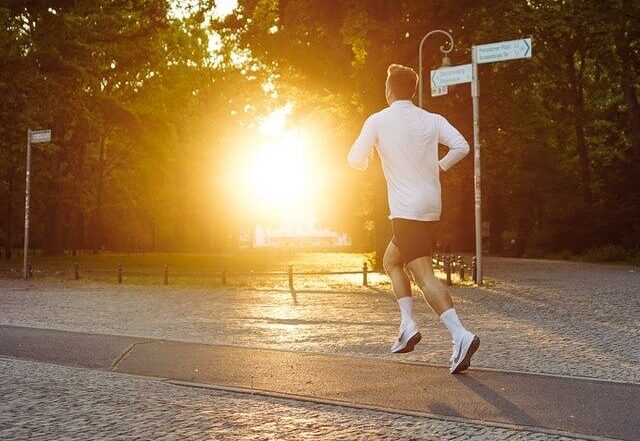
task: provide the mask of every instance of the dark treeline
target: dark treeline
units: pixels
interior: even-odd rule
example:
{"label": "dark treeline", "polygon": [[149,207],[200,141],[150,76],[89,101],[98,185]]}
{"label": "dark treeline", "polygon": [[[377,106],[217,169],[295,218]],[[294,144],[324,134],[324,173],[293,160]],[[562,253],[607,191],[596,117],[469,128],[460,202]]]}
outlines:
{"label": "dark treeline", "polygon": [[[451,31],[456,41],[451,56],[452,65],[469,63],[471,45],[528,37],[534,39],[533,59],[480,65],[480,122],[483,150],[483,217],[489,223],[491,252],[536,255],[563,251],[580,252],[612,243],[633,250],[640,244],[640,107],[638,103],[640,64],[640,0],[563,1],[513,0],[498,1],[392,0],[241,0],[235,12],[218,21],[212,14],[215,2],[201,2],[180,14],[172,13],[178,1],[62,1],[0,1],[0,234],[7,254],[21,243],[26,129],[51,128],[54,142],[33,148],[33,238],[35,246],[50,254],[77,249],[220,251],[233,246],[243,222],[252,223],[234,207],[224,180],[226,156],[252,127],[255,117],[288,101],[295,102],[295,121],[323,129],[323,153],[335,170],[335,186],[344,191],[328,191],[320,223],[350,233],[358,249],[380,248],[388,238],[384,183],[376,168],[362,175],[345,170],[344,156],[366,115],[383,107],[385,70],[393,61],[417,67],[418,43],[425,33],[436,28]],[[444,207],[440,238],[442,247],[473,249],[473,155],[443,177]],[[444,115],[472,139],[469,85],[452,86],[447,96],[432,98],[425,89],[426,108]],[[435,35],[425,44],[427,71],[440,65],[443,39]],[[211,33],[220,37],[213,54],[209,47]],[[275,84],[276,95],[264,82]]]}

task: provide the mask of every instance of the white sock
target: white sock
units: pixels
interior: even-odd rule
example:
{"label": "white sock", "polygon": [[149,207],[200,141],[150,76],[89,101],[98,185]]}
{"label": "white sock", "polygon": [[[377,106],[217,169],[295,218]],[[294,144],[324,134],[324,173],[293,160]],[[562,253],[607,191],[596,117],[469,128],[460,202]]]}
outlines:
{"label": "white sock", "polygon": [[462,324],[458,317],[456,312],[454,308],[450,308],[444,312],[440,315],[440,319],[447,328],[451,334],[454,341],[458,342],[462,336],[467,331]]}
{"label": "white sock", "polygon": [[415,320],[413,313],[413,297],[409,296],[401,297],[397,300],[400,309],[401,315],[401,326],[402,326],[410,322]]}

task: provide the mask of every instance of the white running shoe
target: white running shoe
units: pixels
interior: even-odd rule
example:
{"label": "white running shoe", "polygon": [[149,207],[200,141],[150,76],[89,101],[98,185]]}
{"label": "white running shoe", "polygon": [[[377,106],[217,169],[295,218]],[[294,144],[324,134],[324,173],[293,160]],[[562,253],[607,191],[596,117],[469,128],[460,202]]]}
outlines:
{"label": "white running shoe", "polygon": [[467,330],[466,332],[460,340],[459,342],[453,341],[453,352],[451,358],[452,365],[449,371],[453,374],[459,373],[469,368],[471,359],[474,354],[477,350],[480,344],[480,340],[477,336]]}
{"label": "white running shoe", "polygon": [[391,349],[391,352],[396,353],[407,353],[413,351],[415,346],[421,339],[421,335],[418,330],[416,323],[412,321],[407,324],[400,327],[398,339],[394,343]]}

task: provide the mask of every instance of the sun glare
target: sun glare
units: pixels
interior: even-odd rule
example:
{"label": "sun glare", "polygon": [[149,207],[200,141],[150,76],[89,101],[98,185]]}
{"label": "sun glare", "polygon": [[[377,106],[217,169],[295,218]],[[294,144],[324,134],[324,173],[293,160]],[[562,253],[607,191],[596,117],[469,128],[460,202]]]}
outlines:
{"label": "sun glare", "polygon": [[[287,211],[294,209],[302,209],[305,204],[305,198],[310,192],[310,174],[309,165],[307,161],[309,145],[308,141],[301,130],[296,129],[281,131],[281,132],[261,146],[252,166],[250,174],[250,186],[259,203],[262,207],[270,210]],[[278,124],[277,118],[269,130],[275,130]]]}
{"label": "sun glare", "polygon": [[305,216],[313,216],[317,208],[321,173],[311,133],[307,128],[293,126],[288,119],[293,110],[293,104],[288,104],[271,112],[259,121],[259,131],[253,137],[244,139],[235,161],[236,166],[233,173],[238,194],[248,214],[258,222],[281,222],[286,218]]}
{"label": "sun glare", "polygon": [[286,105],[272,112],[260,122],[260,131],[265,135],[272,137],[276,137],[282,134],[285,126],[287,117],[292,113],[293,107],[292,103],[287,103]]}

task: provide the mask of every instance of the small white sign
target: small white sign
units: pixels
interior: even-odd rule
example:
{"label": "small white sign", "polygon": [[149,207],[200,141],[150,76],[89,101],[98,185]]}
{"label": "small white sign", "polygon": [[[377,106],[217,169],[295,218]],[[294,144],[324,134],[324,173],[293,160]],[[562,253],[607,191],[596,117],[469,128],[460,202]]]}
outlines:
{"label": "small white sign", "polygon": [[432,88],[464,83],[471,82],[472,78],[472,65],[469,64],[442,68],[431,71],[431,80]]}
{"label": "small white sign", "polygon": [[31,143],[37,143],[50,142],[51,140],[51,130],[41,130],[37,131],[32,131],[31,134]]}
{"label": "small white sign", "polygon": [[477,56],[476,62],[479,64],[525,58],[531,58],[532,52],[532,38],[527,38],[525,39],[514,40],[480,45],[476,46]]}
{"label": "small white sign", "polygon": [[446,86],[433,86],[432,84],[431,91],[431,96],[434,97],[446,95],[448,92],[448,87]]}

